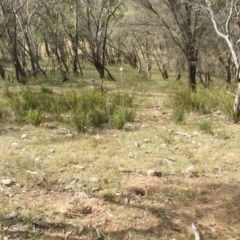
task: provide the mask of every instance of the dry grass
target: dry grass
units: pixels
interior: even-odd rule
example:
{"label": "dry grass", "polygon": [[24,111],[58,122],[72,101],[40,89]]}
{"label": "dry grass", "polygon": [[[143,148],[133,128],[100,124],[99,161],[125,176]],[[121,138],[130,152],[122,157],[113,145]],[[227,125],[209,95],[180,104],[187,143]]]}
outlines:
{"label": "dry grass", "polygon": [[[1,237],[7,236],[11,239],[96,239],[102,235],[107,239],[194,239],[191,227],[192,222],[196,224],[204,239],[239,239],[240,233],[239,182],[240,176],[239,143],[240,130],[238,125],[226,121],[223,115],[216,116],[212,114],[200,117],[212,122],[212,134],[201,132],[198,127],[199,115],[191,113],[187,117],[186,124],[180,125],[174,124],[171,117],[173,111],[167,108],[165,103],[168,95],[165,90],[165,85],[161,88],[161,83],[155,83],[159,90],[153,87],[145,90],[141,86],[136,90],[131,89],[136,95],[135,103],[138,107],[135,124],[141,128],[130,131],[106,129],[84,134],[78,134],[70,127],[59,124],[53,129],[44,126],[36,127],[29,125],[18,125],[2,123],[1,127],[0,150],[0,180],[10,178],[14,180],[14,184],[10,186],[0,185],[0,210],[1,220],[0,225]],[[164,175],[160,178],[146,175],[149,169],[160,170]],[[185,170],[193,165],[199,177],[189,177]],[[17,217],[5,220],[6,214],[17,212]]]}

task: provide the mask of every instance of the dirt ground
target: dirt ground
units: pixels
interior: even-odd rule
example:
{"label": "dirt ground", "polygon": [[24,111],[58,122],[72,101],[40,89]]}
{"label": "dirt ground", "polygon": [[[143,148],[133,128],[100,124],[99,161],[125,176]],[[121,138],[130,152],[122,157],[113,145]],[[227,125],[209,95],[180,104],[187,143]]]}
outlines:
{"label": "dirt ground", "polygon": [[[240,134],[239,126],[228,121],[220,111],[210,115],[200,116],[196,114],[188,114],[186,124],[178,125],[173,123],[171,110],[166,105],[167,93],[155,90],[136,92],[137,116],[135,122],[127,125],[124,130],[114,130],[109,128],[93,129],[85,134],[77,134],[73,128],[56,123],[44,124],[39,127],[2,123],[0,130],[0,239],[113,239],[126,240],[134,239],[155,240],[164,239],[168,240],[195,239],[192,224],[196,226],[202,239],[235,240],[240,239],[240,150],[239,146]],[[213,134],[202,133],[196,124],[201,119],[208,119],[213,122]]]}

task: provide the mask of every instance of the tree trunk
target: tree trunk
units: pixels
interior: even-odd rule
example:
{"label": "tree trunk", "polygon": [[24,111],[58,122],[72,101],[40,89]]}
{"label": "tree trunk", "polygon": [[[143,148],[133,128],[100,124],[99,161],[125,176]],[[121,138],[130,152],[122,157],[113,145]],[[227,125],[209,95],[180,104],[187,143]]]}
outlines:
{"label": "tree trunk", "polygon": [[3,80],[6,78],[5,70],[4,69],[1,63],[0,65],[0,74]]}
{"label": "tree trunk", "polygon": [[190,90],[195,91],[196,91],[196,62],[194,61],[188,61],[188,69],[189,73],[187,74],[189,74],[188,79],[188,85]]}

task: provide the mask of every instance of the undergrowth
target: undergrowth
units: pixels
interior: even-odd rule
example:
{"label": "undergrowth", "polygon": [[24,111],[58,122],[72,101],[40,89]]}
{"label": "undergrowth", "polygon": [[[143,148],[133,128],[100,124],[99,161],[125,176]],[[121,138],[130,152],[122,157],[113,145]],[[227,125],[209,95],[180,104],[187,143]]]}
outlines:
{"label": "undergrowth", "polygon": [[73,124],[79,132],[84,132],[91,126],[98,127],[105,123],[109,123],[115,128],[121,129],[126,122],[133,121],[135,116],[135,111],[133,104],[134,96],[127,93],[126,94],[120,93],[108,94],[104,92],[90,91],[80,91],[70,90],[60,93],[55,93],[52,88],[43,86],[40,90],[28,87],[17,93],[13,94],[12,95],[8,89],[8,102],[18,121],[23,121],[37,126],[45,120],[66,121]]}
{"label": "undergrowth", "polygon": [[172,114],[173,119],[176,123],[180,123],[184,122],[185,118],[186,118],[185,113],[194,112],[201,114],[210,114],[214,112],[219,110],[225,114],[229,118],[227,119],[231,120],[237,123],[238,119],[233,109],[234,95],[234,88],[230,89],[222,88],[218,89],[217,87],[204,88],[200,88],[195,92],[185,89],[179,87],[173,91],[175,92],[170,95],[170,104],[173,110],[173,116]]}

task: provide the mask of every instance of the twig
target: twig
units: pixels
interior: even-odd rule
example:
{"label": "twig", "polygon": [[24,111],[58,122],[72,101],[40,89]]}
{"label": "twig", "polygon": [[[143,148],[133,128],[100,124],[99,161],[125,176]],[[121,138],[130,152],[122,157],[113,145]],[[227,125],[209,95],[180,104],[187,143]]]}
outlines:
{"label": "twig", "polygon": [[193,223],[191,224],[193,232],[195,236],[195,240],[201,240],[200,233],[197,228],[195,224]]}

